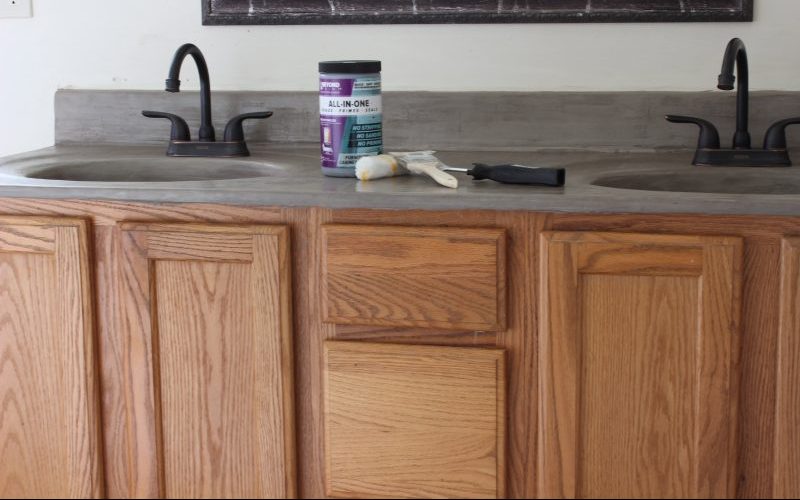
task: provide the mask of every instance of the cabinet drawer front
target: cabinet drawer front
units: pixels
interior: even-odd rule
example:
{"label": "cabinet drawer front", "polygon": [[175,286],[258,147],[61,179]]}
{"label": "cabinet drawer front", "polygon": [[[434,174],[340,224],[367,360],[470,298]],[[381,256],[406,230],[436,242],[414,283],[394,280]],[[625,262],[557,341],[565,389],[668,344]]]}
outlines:
{"label": "cabinet drawer front", "polygon": [[461,330],[497,331],[505,328],[506,305],[505,232],[501,229],[479,229],[343,225],[328,225],[323,228],[323,257],[322,302],[325,321],[340,324],[435,328]]}
{"label": "cabinet drawer front", "polygon": [[127,224],[121,224],[121,301],[124,308],[123,323],[131,364],[128,417],[132,437],[131,466],[135,478],[129,496],[157,498],[290,498],[295,496],[295,470],[289,241],[287,228],[279,226],[240,226],[189,224]]}
{"label": "cabinet drawer front", "polygon": [[103,490],[99,400],[89,245],[86,222],[70,219],[26,217],[0,217],[0,365],[0,498],[102,498]]}
{"label": "cabinet drawer front", "polygon": [[665,497],[692,498],[730,498],[735,496],[739,323],[742,245],[739,238],[602,233],[556,232],[543,234],[541,243],[540,334],[540,383],[539,496],[548,498]]}
{"label": "cabinet drawer front", "polygon": [[437,497],[486,498],[503,497],[505,490],[505,373],[504,351],[494,349],[412,346],[328,341],[325,350],[326,487],[329,496],[349,498],[416,498]]}

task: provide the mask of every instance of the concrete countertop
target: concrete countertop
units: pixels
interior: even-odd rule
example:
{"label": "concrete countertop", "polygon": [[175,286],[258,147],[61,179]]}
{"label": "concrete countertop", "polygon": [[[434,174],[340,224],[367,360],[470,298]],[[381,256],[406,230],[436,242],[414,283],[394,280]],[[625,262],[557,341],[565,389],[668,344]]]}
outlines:
{"label": "concrete countertop", "polygon": [[[213,159],[225,167],[242,162],[266,164],[271,176],[241,179],[170,182],[89,182],[33,179],[25,176],[60,163],[77,164],[111,161],[107,168],[114,168],[113,161],[123,159],[135,162],[181,162],[189,168],[195,159],[164,158],[164,146],[103,145],[99,146],[62,145],[0,159],[0,197],[15,197],[185,203],[195,202],[243,205],[279,206],[318,206],[332,208],[362,208],[452,210],[475,209],[543,211],[591,213],[684,213],[754,215],[800,215],[800,194],[720,194],[646,191],[593,186],[593,182],[606,176],[667,174],[676,176],[718,176],[720,183],[741,184],[734,191],[744,192],[755,175],[775,186],[800,185],[800,168],[772,168],[752,169],[691,166],[692,151],[639,153],[576,151],[500,152],[441,152],[437,155],[448,165],[467,166],[473,162],[499,163],[512,162],[538,166],[566,167],[568,184],[562,188],[505,185],[487,181],[474,182],[469,176],[457,174],[461,185],[457,190],[440,187],[428,178],[411,176],[361,182],[354,179],[325,177],[320,173],[318,145],[256,145],[251,148],[253,155],[246,159]],[[770,188],[761,186],[760,193],[770,192]]]}

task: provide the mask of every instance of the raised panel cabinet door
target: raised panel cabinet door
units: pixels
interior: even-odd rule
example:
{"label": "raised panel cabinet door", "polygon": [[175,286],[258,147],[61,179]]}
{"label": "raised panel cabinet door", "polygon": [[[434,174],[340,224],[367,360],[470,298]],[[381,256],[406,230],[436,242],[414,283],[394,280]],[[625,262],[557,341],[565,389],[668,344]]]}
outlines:
{"label": "raised panel cabinet door", "polygon": [[546,232],[541,236],[540,327],[540,424],[538,486],[541,498],[729,498],[735,495],[736,469],[736,428],[742,243],[739,238],[585,232]]}
{"label": "raised panel cabinet door", "polygon": [[503,498],[505,494],[505,427],[506,423],[505,362],[504,351],[496,349],[379,344],[329,341],[325,346],[325,428],[326,490],[328,496],[340,498]]}
{"label": "raised panel cabinet door", "polygon": [[71,219],[27,217],[0,217],[0,498],[102,498],[103,492],[98,375],[95,352],[93,295],[87,229],[85,221]]}
{"label": "raised panel cabinet door", "polygon": [[778,352],[778,386],[776,420],[774,498],[800,498],[800,237],[785,238],[782,245],[781,317]]}
{"label": "raised panel cabinet door", "polygon": [[288,229],[281,226],[251,226],[121,223],[121,302],[124,309],[122,335],[127,336],[126,354],[129,366],[128,424],[132,443],[130,453],[130,495],[138,497],[195,498],[288,498],[296,495],[292,358],[290,268]]}

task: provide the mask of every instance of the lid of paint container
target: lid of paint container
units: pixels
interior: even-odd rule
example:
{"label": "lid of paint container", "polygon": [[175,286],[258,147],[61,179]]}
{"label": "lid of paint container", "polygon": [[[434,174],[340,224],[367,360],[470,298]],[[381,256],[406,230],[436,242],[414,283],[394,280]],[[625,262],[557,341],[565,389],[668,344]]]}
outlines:
{"label": "lid of paint container", "polygon": [[341,61],[324,61],[319,63],[319,73],[358,74],[369,74],[381,72],[381,61],[371,60],[345,60]]}

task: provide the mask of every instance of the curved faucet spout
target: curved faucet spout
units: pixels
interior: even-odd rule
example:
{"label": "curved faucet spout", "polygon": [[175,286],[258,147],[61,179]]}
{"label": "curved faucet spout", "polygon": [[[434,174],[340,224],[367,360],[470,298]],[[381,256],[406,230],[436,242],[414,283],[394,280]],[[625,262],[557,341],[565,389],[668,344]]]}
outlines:
{"label": "curved faucet spout", "polygon": [[[751,149],[751,139],[749,131],[749,73],[748,60],[745,46],[742,40],[738,38],[733,38],[728,45],[723,60],[722,69],[718,79],[718,88],[722,90],[733,90],[735,81],[737,85],[737,125],[733,143],[733,149]],[[737,74],[734,78],[733,71],[735,66]]]}
{"label": "curved faucet spout", "polygon": [[180,83],[179,76],[183,62],[187,56],[191,55],[197,65],[200,81],[201,105],[201,124],[199,132],[199,141],[211,142],[215,141],[215,131],[212,123],[211,110],[210,80],[208,68],[204,56],[198,47],[192,44],[184,44],[176,51],[169,71],[169,75],[166,81],[166,91],[171,92],[180,92]]}

